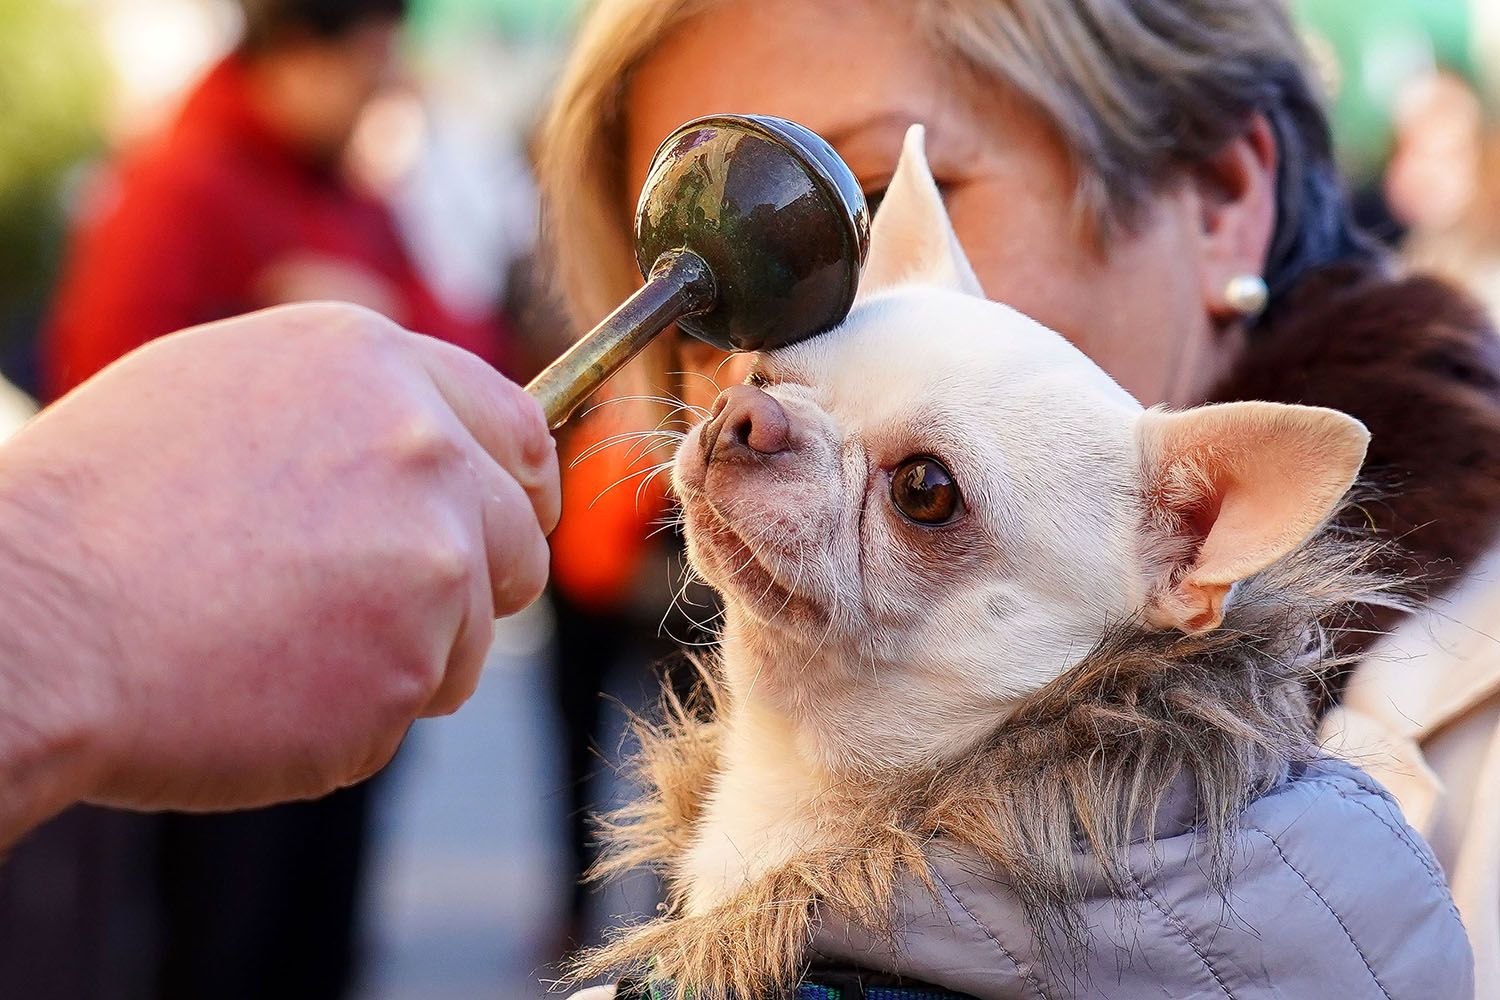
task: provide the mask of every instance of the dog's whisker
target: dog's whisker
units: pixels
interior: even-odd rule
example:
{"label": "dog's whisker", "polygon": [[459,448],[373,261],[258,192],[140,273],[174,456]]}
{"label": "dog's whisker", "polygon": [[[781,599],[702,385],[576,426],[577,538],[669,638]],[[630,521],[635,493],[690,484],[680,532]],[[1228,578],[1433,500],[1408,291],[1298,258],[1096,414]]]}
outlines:
{"label": "dog's whisker", "polygon": [[719,381],[719,376],[725,366],[735,359],[735,354],[728,354],[714,367],[712,380],[716,385],[721,384]]}
{"label": "dog's whisker", "polygon": [[[795,596],[801,583],[803,560],[799,555],[797,576],[791,587],[786,588],[787,596],[781,607],[771,617],[772,622],[779,619]],[[748,686],[746,694],[747,699],[752,697],[765,668],[765,661],[762,659]]]}
{"label": "dog's whisker", "polygon": [[686,436],[684,432],[660,429],[624,432],[612,435],[592,444],[572,460],[570,467],[575,467],[581,462],[612,447],[628,442],[657,441],[663,446],[668,444],[679,445]]}
{"label": "dog's whisker", "polygon": [[644,476],[650,477],[660,473],[665,468],[670,468],[671,462],[659,464],[627,474],[609,485],[599,492],[589,505],[591,509],[611,490],[632,480]]}
{"label": "dog's whisker", "polygon": [[647,540],[651,540],[673,530],[682,528],[685,523],[685,518],[679,514],[660,519],[657,524],[647,535]]}
{"label": "dog's whisker", "polygon": [[723,387],[716,379],[701,371],[693,370],[686,371],[677,371],[668,373],[669,375],[674,376],[696,377],[708,383],[714,390],[716,394],[723,391]]}
{"label": "dog's whisker", "polygon": [[705,419],[709,412],[706,408],[688,403],[672,395],[632,394],[634,395],[611,396],[592,405],[582,412],[584,416],[606,406],[630,402],[649,403],[670,407],[672,412],[687,411]]}
{"label": "dog's whisker", "polygon": [[[713,615],[704,623],[700,623],[680,605],[687,590],[696,582],[703,582],[687,559],[683,559],[680,585],[676,587],[666,610],[658,626],[658,635],[670,634],[666,624],[675,610],[690,622],[704,631],[708,631],[713,619]],[[699,645],[707,647],[713,643],[704,643]]]}
{"label": "dog's whisker", "polygon": [[635,501],[637,509],[639,509],[644,493],[650,486],[657,476],[673,467],[675,460],[671,460],[656,465],[637,487]]}

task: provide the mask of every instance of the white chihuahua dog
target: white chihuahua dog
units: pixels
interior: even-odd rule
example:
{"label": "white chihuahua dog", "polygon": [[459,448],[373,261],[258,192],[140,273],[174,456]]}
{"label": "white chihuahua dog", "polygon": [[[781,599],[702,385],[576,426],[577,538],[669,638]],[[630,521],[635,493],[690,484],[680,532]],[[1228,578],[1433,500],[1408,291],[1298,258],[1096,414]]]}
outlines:
{"label": "white chihuahua dog", "polygon": [[[874,226],[871,254],[856,305],[839,329],[757,359],[748,384],[731,387],[681,445],[674,468],[692,566],[724,599],[714,748],[668,847],[625,853],[667,862],[678,926],[777,900],[752,888],[812,857],[847,857],[851,828],[840,819],[862,789],[878,788],[886,777],[931,774],[982,751],[1020,704],[1073,670],[1122,622],[1182,637],[1214,631],[1236,600],[1236,585],[1288,555],[1323,524],[1358,475],[1368,438],[1363,425],[1340,412],[1266,403],[1233,403],[1172,413],[1143,407],[1060,335],[985,297],[956,240],[922,150],[922,130],[915,127]],[[634,949],[608,954],[609,961],[693,952],[649,933]],[[748,980],[687,959],[669,974],[706,976],[724,990]],[[680,739],[672,767],[686,767]]]}
{"label": "white chihuahua dog", "polygon": [[813,804],[839,776],[923,764],[968,753],[990,734],[1012,705],[1067,670],[1115,623],[1140,614],[1155,625],[1192,632],[1215,628],[1234,584],[1284,556],[1320,525],[1355,480],[1369,439],[1361,423],[1339,412],[1264,403],[1225,404],[1175,414],[1146,410],[1063,337],[1005,306],[986,300],[954,236],[923,156],[921,128],[913,129],[878,220],[857,306],[839,330],[759,359],[749,385],[729,388],[679,450],[673,484],[684,508],[690,564],[725,597],[721,671],[728,698],[724,765],[683,870],[690,912],[704,910],[819,837]]}

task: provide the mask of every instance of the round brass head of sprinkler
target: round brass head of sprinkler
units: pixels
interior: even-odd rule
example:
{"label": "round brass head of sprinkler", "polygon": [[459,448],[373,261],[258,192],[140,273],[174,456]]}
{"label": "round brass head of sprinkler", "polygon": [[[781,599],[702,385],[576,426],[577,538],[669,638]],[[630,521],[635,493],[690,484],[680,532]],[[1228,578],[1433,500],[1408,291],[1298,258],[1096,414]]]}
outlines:
{"label": "round brass head of sprinkler", "polygon": [[636,213],[636,256],[643,275],[650,275],[660,256],[675,250],[688,250],[700,257],[712,273],[716,295],[712,307],[677,319],[679,328],[723,350],[757,351],[776,348],[822,332],[842,322],[853,303],[869,243],[870,218],[863,194],[850,170],[822,138],[796,123],[768,116],[716,115],[691,121],[674,131],[656,152]]}

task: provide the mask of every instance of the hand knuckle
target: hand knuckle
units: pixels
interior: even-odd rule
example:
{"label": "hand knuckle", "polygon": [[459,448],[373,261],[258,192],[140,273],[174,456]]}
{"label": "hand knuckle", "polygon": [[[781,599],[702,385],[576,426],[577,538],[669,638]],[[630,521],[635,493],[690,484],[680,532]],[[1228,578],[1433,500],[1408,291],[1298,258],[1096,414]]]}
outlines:
{"label": "hand knuckle", "polygon": [[451,463],[459,459],[463,450],[461,444],[432,412],[422,411],[400,422],[392,433],[391,450],[400,464],[426,469]]}
{"label": "hand knuckle", "polygon": [[393,758],[405,736],[405,726],[398,729],[398,734],[393,738],[389,736],[378,740],[362,760],[353,767],[347,784],[357,784],[372,777],[383,769]]}
{"label": "hand knuckle", "polygon": [[447,666],[432,654],[419,654],[414,656],[393,673],[385,687],[383,719],[385,731],[401,731],[418,716],[439,688]]}
{"label": "hand knuckle", "polygon": [[467,591],[472,575],[473,556],[468,547],[458,540],[433,542],[429,547],[425,557],[427,575],[435,591],[444,594]]}
{"label": "hand knuckle", "polygon": [[350,332],[358,337],[377,342],[384,342],[394,338],[403,330],[396,323],[380,313],[365,306],[346,302],[332,302],[323,304],[340,318]]}
{"label": "hand knuckle", "polygon": [[286,307],[293,310],[301,326],[315,335],[322,342],[359,350],[389,340],[397,327],[388,319],[369,309],[346,302],[327,301],[296,304]]}

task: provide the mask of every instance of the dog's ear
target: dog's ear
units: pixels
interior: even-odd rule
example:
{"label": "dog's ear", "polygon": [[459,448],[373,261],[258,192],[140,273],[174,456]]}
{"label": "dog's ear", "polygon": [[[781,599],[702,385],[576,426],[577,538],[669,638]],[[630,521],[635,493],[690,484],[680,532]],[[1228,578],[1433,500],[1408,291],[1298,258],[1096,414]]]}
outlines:
{"label": "dog's ear", "polygon": [[925,154],[923,125],[914,125],[907,131],[900,160],[872,224],[870,252],[859,287],[860,299],[900,285],[923,284],[956,290],[983,297],[982,289],[958,241],[937,186],[931,174]]}
{"label": "dog's ear", "polygon": [[1369,434],[1362,423],[1335,410],[1259,402],[1241,402],[1207,406],[1174,414],[1152,409],[1140,417],[1137,434],[1142,459],[1148,552],[1158,553],[1147,614],[1152,625],[1196,633],[1216,628],[1222,621],[1224,604],[1232,585],[1264,569],[1302,543],[1321,526],[1351,486],[1364,459]]}

